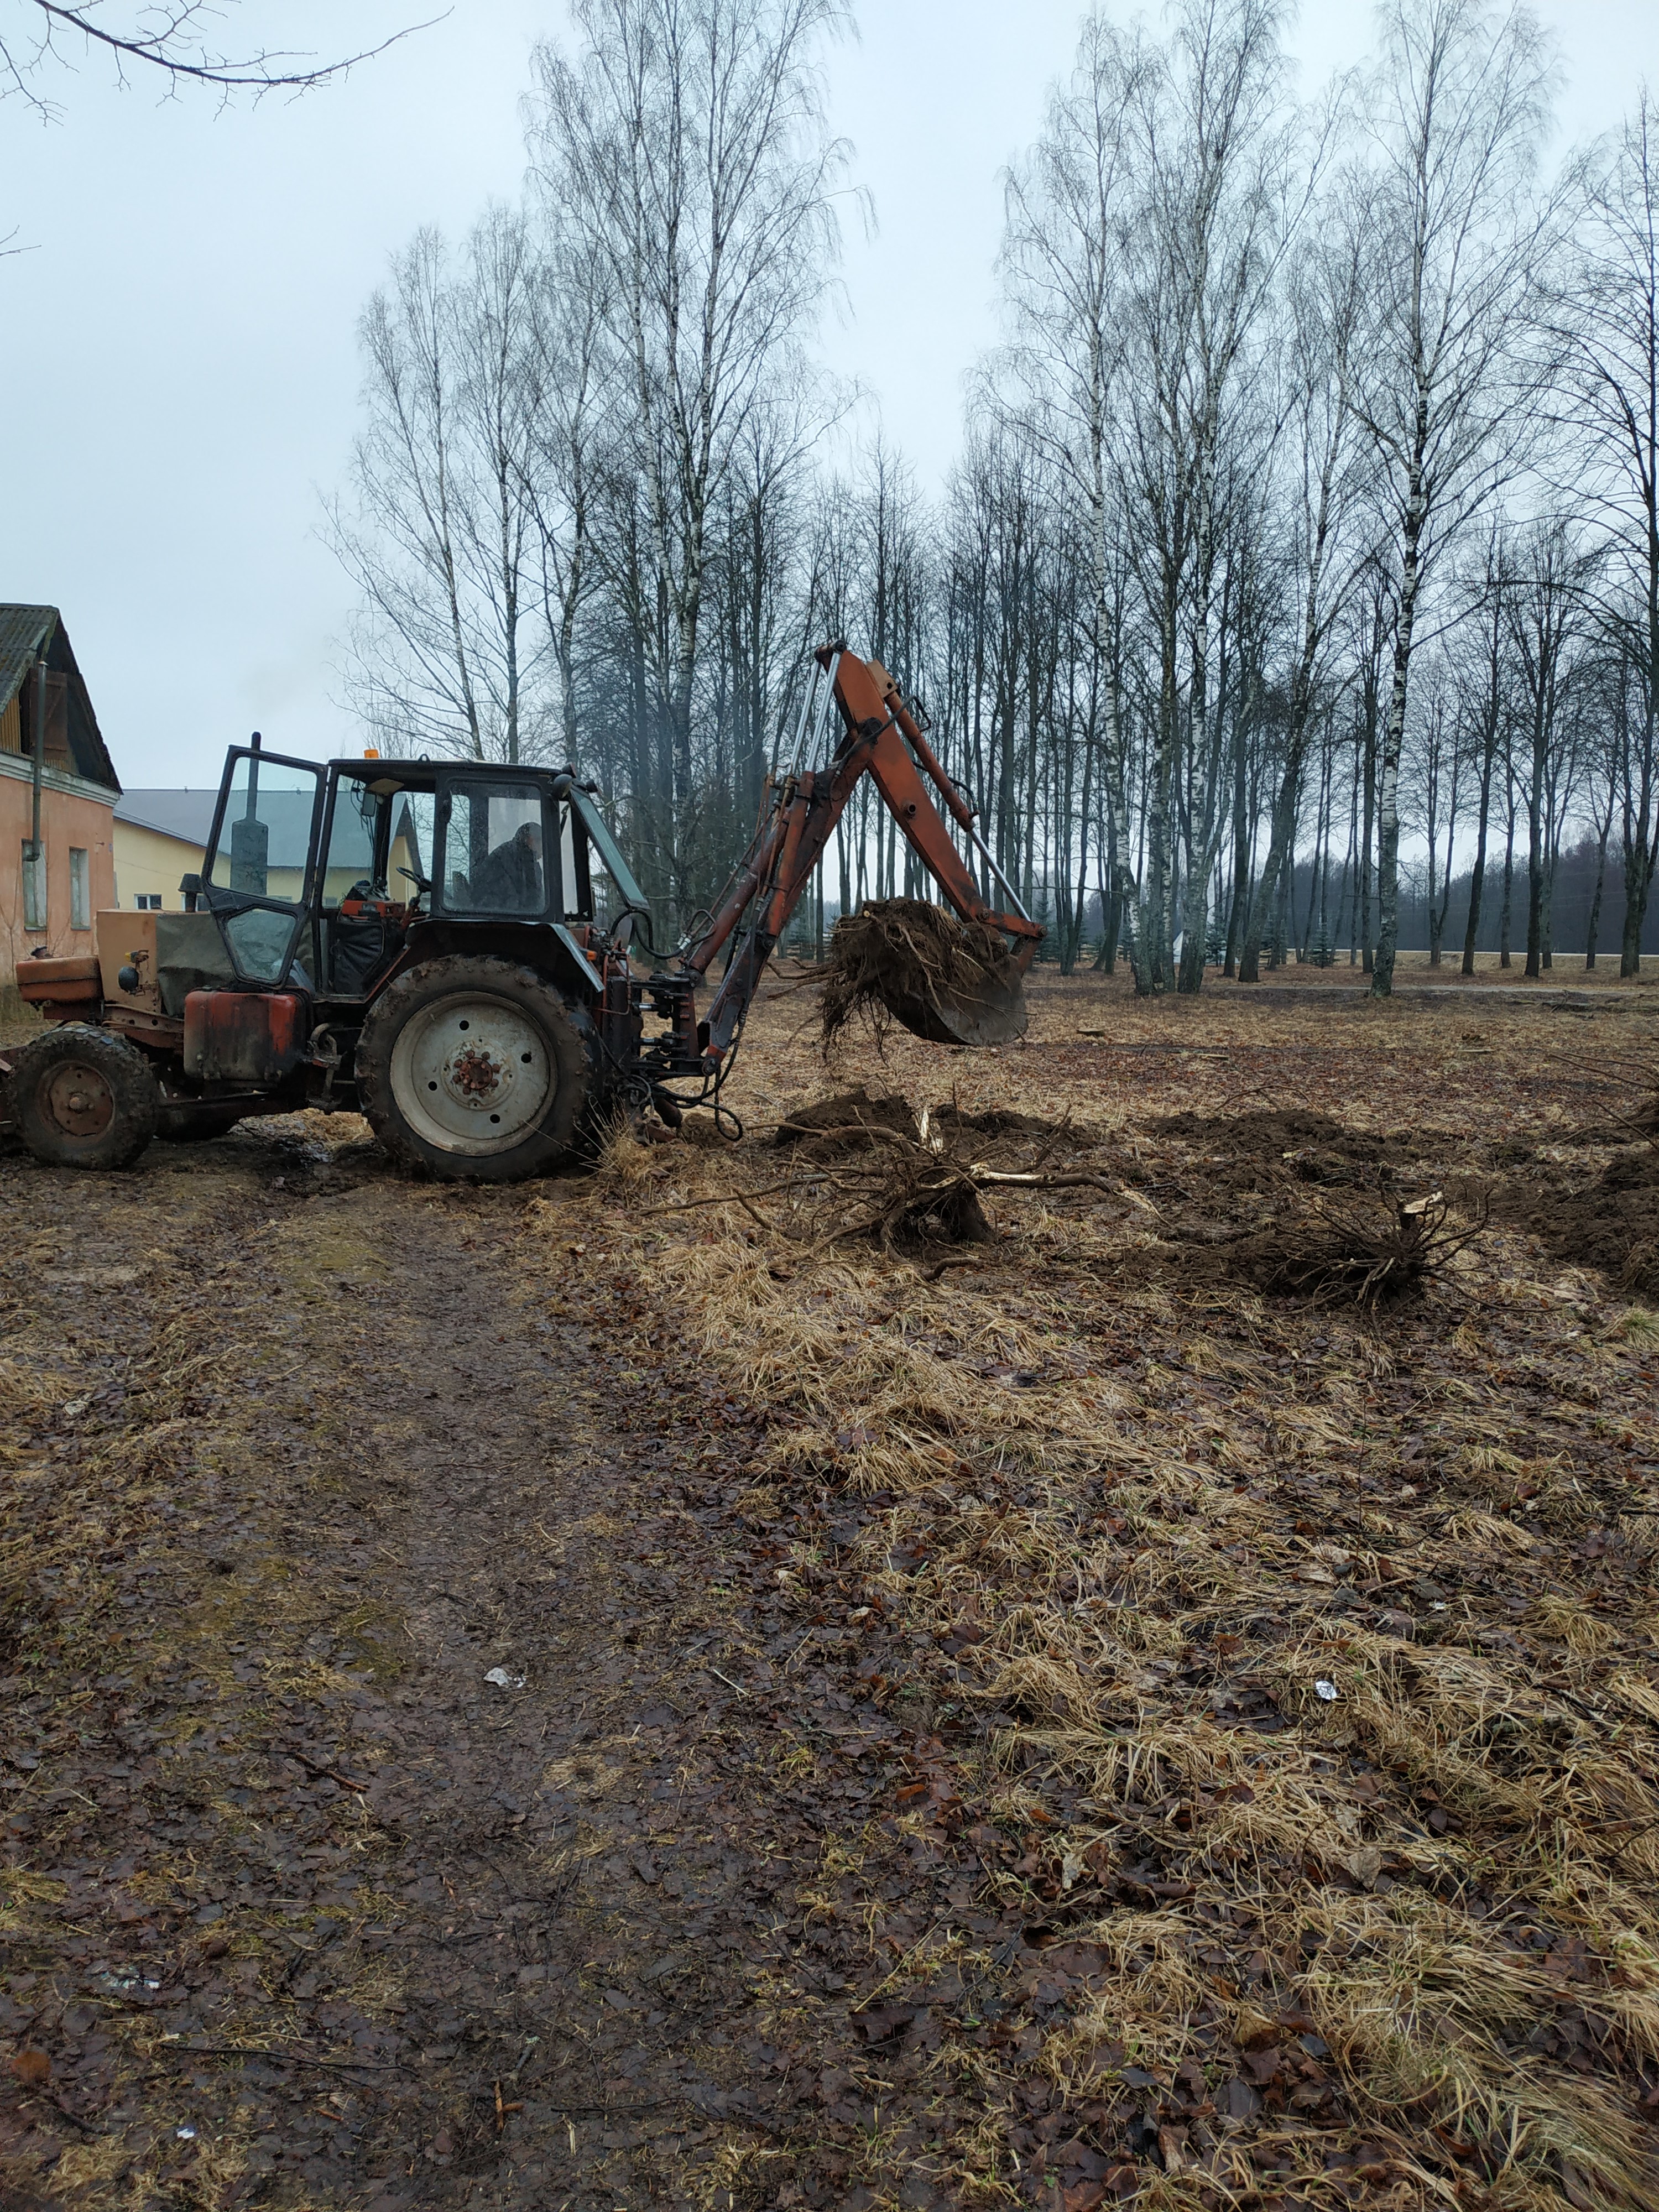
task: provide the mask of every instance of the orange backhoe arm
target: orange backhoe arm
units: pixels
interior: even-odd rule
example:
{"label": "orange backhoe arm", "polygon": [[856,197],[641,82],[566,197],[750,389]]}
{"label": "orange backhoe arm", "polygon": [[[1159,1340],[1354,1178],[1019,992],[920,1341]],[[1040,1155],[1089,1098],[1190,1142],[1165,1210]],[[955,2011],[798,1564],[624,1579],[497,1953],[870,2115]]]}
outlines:
{"label": "orange backhoe arm", "polygon": [[743,933],[708,1013],[706,1054],[717,1061],[730,1048],[769,958],[816,870],[860,777],[869,772],[908,844],[958,915],[1006,933],[1018,969],[1027,969],[1044,932],[1021,910],[1009,914],[990,907],[952,842],[928,787],[930,782],[958,825],[981,847],[971,810],[945,771],[893,679],[878,662],[866,661],[840,644],[818,648],[814,659],[828,676],[842,729],[827,766],[812,770],[793,765],[771,789],[766,813],[708,927],[686,957],[685,966],[700,976],[734,933]]}

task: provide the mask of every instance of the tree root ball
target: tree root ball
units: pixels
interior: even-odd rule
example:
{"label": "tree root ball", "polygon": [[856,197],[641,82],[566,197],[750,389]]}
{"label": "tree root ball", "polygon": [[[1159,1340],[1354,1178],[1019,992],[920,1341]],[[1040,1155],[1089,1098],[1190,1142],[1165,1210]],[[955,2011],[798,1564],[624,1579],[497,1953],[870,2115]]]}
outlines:
{"label": "tree root ball", "polygon": [[1027,1022],[1021,971],[1000,933],[985,924],[962,921],[925,901],[896,898],[866,902],[857,914],[842,916],[834,927],[822,1004],[822,1045],[826,1055],[856,1015],[869,1018],[879,1039],[890,1018],[927,1041],[981,1048],[1023,1036]]}

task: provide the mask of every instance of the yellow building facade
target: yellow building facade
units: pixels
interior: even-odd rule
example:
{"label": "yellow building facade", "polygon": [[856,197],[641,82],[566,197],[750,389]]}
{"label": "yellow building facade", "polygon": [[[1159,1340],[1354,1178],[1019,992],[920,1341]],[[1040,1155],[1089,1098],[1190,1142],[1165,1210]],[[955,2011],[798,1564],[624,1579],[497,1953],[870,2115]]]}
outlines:
{"label": "yellow building facade", "polygon": [[[184,901],[179,886],[185,875],[201,875],[217,797],[217,790],[147,789],[126,792],[116,805],[113,829],[116,903],[125,910],[183,911]],[[269,872],[269,896],[296,900],[301,896],[304,856],[302,841],[290,856],[295,865],[273,864]]]}
{"label": "yellow building facade", "polygon": [[[150,789],[126,792],[116,805],[113,830],[116,902],[123,910],[181,911],[185,903],[179,887],[185,875],[201,875],[217,798],[217,790]],[[295,805],[276,814],[267,876],[267,896],[298,902],[303,894],[304,866],[311,826],[311,796],[299,793]],[[372,858],[366,845],[343,829],[337,831],[324,889],[325,898],[337,900],[365,871]],[[391,866],[393,884],[401,883],[397,869],[419,866],[418,849],[406,814],[397,827]]]}
{"label": "yellow building facade", "polygon": [[125,821],[117,814],[113,827],[115,890],[117,905],[128,910],[149,907],[156,910],[181,911],[184,903],[179,884],[186,873],[200,873],[204,848],[137,822]]}

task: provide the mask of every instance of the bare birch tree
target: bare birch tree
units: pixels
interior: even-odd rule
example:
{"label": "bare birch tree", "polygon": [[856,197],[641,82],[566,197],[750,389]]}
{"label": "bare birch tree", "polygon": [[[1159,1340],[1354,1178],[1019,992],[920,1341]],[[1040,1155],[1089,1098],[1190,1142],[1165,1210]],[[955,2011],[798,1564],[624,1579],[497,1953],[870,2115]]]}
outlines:
{"label": "bare birch tree", "polygon": [[1624,716],[1621,777],[1626,913],[1620,971],[1627,977],[1639,971],[1641,936],[1659,856],[1659,108],[1645,87],[1622,131],[1579,163],[1574,180],[1572,240],[1553,320],[1565,350],[1568,444],[1586,476],[1579,483],[1582,506],[1608,548],[1614,589],[1623,595],[1613,620],[1637,679],[1638,712]]}
{"label": "bare birch tree", "polygon": [[538,585],[538,535],[526,489],[546,441],[538,337],[539,274],[523,215],[498,207],[477,225],[456,271],[438,233],[423,231],[394,262],[392,283],[374,295],[361,323],[367,422],[354,447],[351,498],[330,510],[330,541],[362,596],[347,672],[348,690],[386,750],[409,749],[510,762],[545,758],[553,736],[552,654]]}
{"label": "bare birch tree", "polygon": [[1528,922],[1525,974],[1537,979],[1548,960],[1553,787],[1559,783],[1560,742],[1565,720],[1564,696],[1571,675],[1571,655],[1586,620],[1587,563],[1559,515],[1542,519],[1519,537],[1515,550],[1516,572],[1504,596],[1527,742],[1518,750],[1518,775],[1528,816]]}
{"label": "bare birch tree", "polygon": [[1000,266],[1017,333],[1008,349],[1008,367],[1024,392],[1032,428],[1054,456],[1081,516],[1089,568],[1095,665],[1108,676],[1095,690],[1094,704],[1103,724],[1102,777],[1105,821],[1101,846],[1121,901],[1121,844],[1127,827],[1127,742],[1121,723],[1121,687],[1109,678],[1122,660],[1124,516],[1121,499],[1121,458],[1115,443],[1123,373],[1129,235],[1139,202],[1138,112],[1155,60],[1140,33],[1125,35],[1096,13],[1085,20],[1072,75],[1054,89],[1037,145],[1006,179],[1006,231]]}
{"label": "bare birch tree", "polygon": [[1282,870],[1293,865],[1296,807],[1308,743],[1340,624],[1372,546],[1364,509],[1365,480],[1358,463],[1356,427],[1343,395],[1344,372],[1360,316],[1362,272],[1358,257],[1339,231],[1330,241],[1315,244],[1290,287],[1282,460],[1288,482],[1279,507],[1288,529],[1287,585],[1295,645],[1286,696],[1284,750],[1266,858],[1249,905],[1239,953],[1239,979],[1256,981],[1262,933],[1276,897]]}
{"label": "bare birch tree", "polygon": [[544,246],[537,275],[525,373],[535,395],[531,432],[520,458],[522,495],[535,530],[542,615],[558,676],[562,757],[575,765],[583,751],[579,726],[578,622],[592,586],[596,505],[605,452],[616,442],[610,416],[616,395],[605,374],[603,333],[606,296],[603,276],[580,246],[556,234]]}
{"label": "bare birch tree", "polygon": [[823,299],[838,237],[833,200],[847,150],[824,130],[817,63],[822,44],[842,22],[836,0],[575,0],[579,47],[573,56],[550,41],[538,48],[531,136],[550,223],[578,243],[602,290],[608,374],[617,380],[617,481],[635,495],[626,532],[639,583],[661,599],[661,617],[641,628],[655,708],[664,724],[666,783],[651,797],[658,886],[685,906],[690,890],[678,877],[677,827],[692,800],[694,693],[714,520],[746,422],[779,379],[805,374],[800,349]]}
{"label": "bare birch tree", "polygon": [[[1238,440],[1261,434],[1255,346],[1286,242],[1293,196],[1294,118],[1285,110],[1279,9],[1261,0],[1200,0],[1176,15],[1166,71],[1142,105],[1141,170],[1146,193],[1131,284],[1122,496],[1129,515],[1128,545],[1159,653],[1155,738],[1146,771],[1146,866],[1137,906],[1135,972],[1139,988],[1158,993],[1176,981],[1173,939],[1182,933],[1180,988],[1197,989],[1203,972],[1208,883],[1220,833],[1212,671],[1218,564],[1228,536],[1228,497],[1251,483]],[[1190,852],[1183,896],[1177,892],[1177,836],[1184,812]]]}
{"label": "bare birch tree", "polygon": [[1534,17],[1518,3],[1500,15],[1479,0],[1387,0],[1383,58],[1364,102],[1376,157],[1356,181],[1349,204],[1366,271],[1367,325],[1349,355],[1346,398],[1373,447],[1394,548],[1396,603],[1391,692],[1382,739],[1378,785],[1378,932],[1372,991],[1391,992],[1398,939],[1401,761],[1413,643],[1425,586],[1437,556],[1510,469],[1524,428],[1525,348],[1538,302],[1534,286],[1545,226],[1531,191],[1553,83],[1550,58]]}

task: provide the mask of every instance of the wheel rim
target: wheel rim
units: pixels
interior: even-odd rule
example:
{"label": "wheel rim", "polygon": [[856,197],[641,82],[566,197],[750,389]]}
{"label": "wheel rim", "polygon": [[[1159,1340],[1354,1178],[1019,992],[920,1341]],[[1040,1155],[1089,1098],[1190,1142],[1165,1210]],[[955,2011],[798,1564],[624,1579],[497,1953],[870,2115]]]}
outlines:
{"label": "wheel rim", "polygon": [[45,1117],[63,1137],[73,1141],[94,1142],[108,1130],[115,1113],[115,1096],[106,1076],[94,1066],[77,1060],[64,1060],[52,1069],[38,1096]]}
{"label": "wheel rim", "polygon": [[399,1112],[415,1134],[440,1151],[482,1157],[507,1150],[520,1141],[543,1121],[556,1091],[556,1071],[547,1036],[531,1016],[508,1001],[467,991],[445,997],[415,1012],[393,1042],[390,1070],[392,1095]]}

